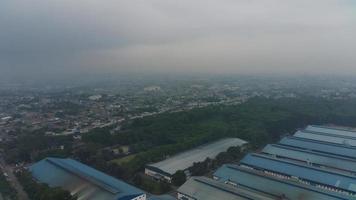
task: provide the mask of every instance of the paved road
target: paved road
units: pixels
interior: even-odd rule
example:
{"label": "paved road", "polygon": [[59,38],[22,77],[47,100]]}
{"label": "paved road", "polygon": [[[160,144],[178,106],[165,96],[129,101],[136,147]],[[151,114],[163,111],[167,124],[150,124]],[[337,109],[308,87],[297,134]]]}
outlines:
{"label": "paved road", "polygon": [[27,194],[23,189],[21,185],[18,181],[15,175],[14,174],[11,166],[7,165],[3,158],[1,154],[0,155],[0,167],[3,173],[7,173],[9,181],[13,188],[17,191],[17,195],[20,200],[29,200],[29,198]]}

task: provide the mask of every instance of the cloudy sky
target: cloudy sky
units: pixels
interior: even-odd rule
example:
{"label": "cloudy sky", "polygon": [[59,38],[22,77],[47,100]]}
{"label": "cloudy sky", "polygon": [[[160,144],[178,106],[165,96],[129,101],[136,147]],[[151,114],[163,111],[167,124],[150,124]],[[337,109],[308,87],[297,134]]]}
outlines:
{"label": "cloudy sky", "polygon": [[0,0],[0,73],[3,77],[60,75],[86,72],[95,73],[148,72],[185,72],[230,73],[293,73],[356,74],[356,1],[352,0]]}

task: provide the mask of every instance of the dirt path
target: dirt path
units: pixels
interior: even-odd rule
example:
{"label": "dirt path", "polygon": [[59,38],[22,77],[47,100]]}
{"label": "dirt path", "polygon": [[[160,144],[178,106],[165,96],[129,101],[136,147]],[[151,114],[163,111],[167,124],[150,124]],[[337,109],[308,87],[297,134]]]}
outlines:
{"label": "dirt path", "polygon": [[22,186],[18,181],[16,177],[13,172],[12,167],[6,164],[6,163],[3,159],[2,155],[0,153],[0,167],[2,171],[2,173],[6,173],[8,175],[8,179],[13,188],[16,190],[17,194],[19,200],[29,200],[29,198],[26,192],[24,191]]}

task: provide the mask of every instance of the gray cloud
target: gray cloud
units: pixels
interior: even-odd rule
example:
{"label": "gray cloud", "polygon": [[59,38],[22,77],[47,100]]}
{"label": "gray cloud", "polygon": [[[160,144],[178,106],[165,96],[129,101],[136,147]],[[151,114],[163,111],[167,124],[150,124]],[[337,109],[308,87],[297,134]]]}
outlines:
{"label": "gray cloud", "polygon": [[356,58],[354,54],[356,50],[356,5],[353,0],[192,0],[74,0],[2,0],[0,4],[0,71],[2,75],[14,75],[34,73],[39,75],[43,74],[76,73],[83,71],[95,73],[104,72],[139,71],[169,71],[235,73],[327,73],[356,74]]}

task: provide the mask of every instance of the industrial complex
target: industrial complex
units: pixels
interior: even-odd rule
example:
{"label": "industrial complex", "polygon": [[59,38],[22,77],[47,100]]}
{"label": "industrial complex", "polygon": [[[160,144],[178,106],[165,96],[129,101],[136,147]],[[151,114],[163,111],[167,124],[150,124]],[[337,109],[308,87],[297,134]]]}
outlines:
{"label": "industrial complex", "polygon": [[188,168],[190,168],[195,163],[201,162],[207,159],[207,158],[214,159],[219,153],[227,151],[231,147],[239,147],[242,149],[247,145],[246,141],[236,138],[226,138],[216,142],[204,145],[171,157],[167,159],[157,163],[151,164],[146,166],[145,170],[145,174],[154,177],[159,180],[162,179],[171,182],[172,176],[179,170],[185,171],[189,177],[189,172]]}
{"label": "industrial complex", "polygon": [[128,184],[71,159],[47,158],[31,166],[30,170],[34,178],[53,187],[61,187],[69,191],[80,199],[137,200],[151,199],[170,200],[175,198],[179,200],[295,200],[356,200],[356,147],[354,143],[356,136],[356,132],[350,130],[320,126],[308,126],[304,129],[296,131],[294,135],[285,136],[276,144],[269,144],[255,153],[249,153],[237,163],[223,165],[207,177],[190,177],[189,169],[194,163],[203,161],[207,158],[214,159],[219,153],[227,151],[231,147],[239,147],[243,150],[248,143],[238,138],[226,138],[213,143],[207,144],[171,157],[157,163],[146,165],[145,174],[159,181],[171,182],[173,175],[179,170],[186,172],[188,180],[177,189],[175,197],[169,195],[157,196],[148,195],[143,191]]}
{"label": "industrial complex", "polygon": [[[186,182],[182,187],[178,189],[178,199],[184,200],[213,199],[225,199],[226,192],[232,196],[236,190],[241,195],[230,199],[260,199],[256,196],[243,196],[245,188],[257,195],[262,193],[267,196],[261,199],[294,199],[313,200],[317,199],[328,200],[356,200],[356,149],[355,145],[356,132],[351,130],[322,126],[314,126],[314,125],[298,131],[292,136],[287,136],[281,139],[278,144],[269,144],[258,153],[249,153],[237,164],[227,164],[222,166],[213,174],[213,178],[208,181],[206,177],[201,182],[199,178],[195,177]],[[212,195],[203,195],[207,193]]]}

